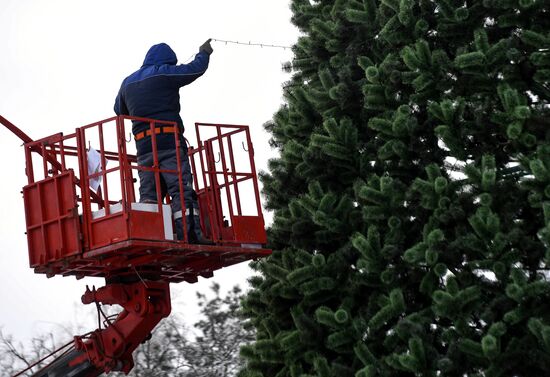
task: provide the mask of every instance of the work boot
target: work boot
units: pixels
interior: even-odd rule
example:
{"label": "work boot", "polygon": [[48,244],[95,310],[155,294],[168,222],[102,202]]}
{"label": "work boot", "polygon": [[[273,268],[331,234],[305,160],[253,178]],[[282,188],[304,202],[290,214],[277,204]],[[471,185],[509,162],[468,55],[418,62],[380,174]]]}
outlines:
{"label": "work boot", "polygon": [[214,242],[209,239],[203,237],[203,236],[200,225],[200,217],[195,215],[189,223],[192,224],[190,231],[188,234],[189,236],[189,242],[195,244],[210,245],[214,245]]}
{"label": "work boot", "polygon": [[[187,242],[190,244],[215,245],[212,241],[203,237],[200,227],[200,220],[198,216],[188,216],[186,224],[187,226],[187,233],[188,237]],[[176,234],[177,240],[184,240],[183,226],[183,222],[181,218],[179,218],[174,221],[175,222]]]}

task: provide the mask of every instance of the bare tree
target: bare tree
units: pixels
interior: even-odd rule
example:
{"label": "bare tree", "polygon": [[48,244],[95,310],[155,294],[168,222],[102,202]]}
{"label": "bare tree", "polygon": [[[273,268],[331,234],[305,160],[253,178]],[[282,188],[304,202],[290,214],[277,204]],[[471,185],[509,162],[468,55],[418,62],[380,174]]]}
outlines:
{"label": "bare tree", "polygon": [[243,363],[239,356],[240,346],[254,340],[254,332],[250,329],[243,325],[243,320],[240,309],[240,300],[242,296],[242,291],[237,285],[223,298],[220,293],[220,285],[215,283],[210,287],[215,296],[210,299],[202,293],[197,293],[202,318],[194,324],[195,336],[194,341],[176,343],[180,348],[180,354],[184,354],[188,364],[188,373],[184,376],[195,377],[235,376]]}
{"label": "bare tree", "polygon": [[[46,333],[40,334],[32,338],[30,342],[26,345],[21,342],[15,341],[11,335],[6,335],[0,329],[0,377],[10,377],[24,369],[31,367],[36,361],[41,359],[53,352],[58,348],[61,343],[54,333]],[[30,376],[33,372],[37,372],[40,368],[40,364],[31,369],[21,376]]]}

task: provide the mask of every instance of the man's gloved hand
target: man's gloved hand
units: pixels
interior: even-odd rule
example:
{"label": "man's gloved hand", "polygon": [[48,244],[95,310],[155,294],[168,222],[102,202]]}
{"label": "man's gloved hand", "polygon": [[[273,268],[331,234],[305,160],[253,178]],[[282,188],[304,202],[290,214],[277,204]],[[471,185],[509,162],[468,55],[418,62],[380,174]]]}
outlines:
{"label": "man's gloved hand", "polygon": [[213,52],[213,49],[210,44],[211,40],[212,39],[208,39],[204,44],[200,46],[199,51],[202,52],[204,51],[205,52],[209,55]]}

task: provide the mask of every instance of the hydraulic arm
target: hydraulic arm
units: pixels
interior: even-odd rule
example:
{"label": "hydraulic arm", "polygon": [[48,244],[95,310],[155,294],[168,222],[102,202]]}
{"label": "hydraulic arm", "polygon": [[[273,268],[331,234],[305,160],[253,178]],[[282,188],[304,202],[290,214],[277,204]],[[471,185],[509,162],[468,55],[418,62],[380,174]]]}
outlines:
{"label": "hydraulic arm", "polygon": [[139,345],[150,337],[151,332],[161,320],[169,315],[171,310],[169,286],[168,282],[141,281],[131,284],[110,284],[98,289],[87,290],[82,297],[83,304],[94,304],[118,305],[123,306],[123,310],[112,323],[106,318],[108,325],[105,329],[98,329],[86,337],[75,337],[75,346],[77,351],[82,351],[82,362],[89,360],[91,364],[107,372],[114,371],[121,371],[127,373],[133,368],[133,362],[132,353]]}
{"label": "hydraulic arm", "polygon": [[120,371],[127,373],[134,367],[132,353],[141,343],[149,339],[152,331],[162,318],[167,317],[171,311],[169,287],[169,282],[141,281],[133,284],[109,284],[98,289],[87,289],[81,299],[84,304],[98,304],[98,312],[102,312],[99,305],[121,305],[123,309],[112,322],[106,317],[108,324],[104,329],[100,328],[89,334],[74,337],[74,349],[64,354],[39,372],[35,373],[32,377],[98,377],[102,372]]}
{"label": "hydraulic arm", "polygon": [[103,371],[97,368],[87,361],[82,362],[82,352],[73,349],[61,357],[60,357],[50,364],[33,375],[32,377],[98,377]]}

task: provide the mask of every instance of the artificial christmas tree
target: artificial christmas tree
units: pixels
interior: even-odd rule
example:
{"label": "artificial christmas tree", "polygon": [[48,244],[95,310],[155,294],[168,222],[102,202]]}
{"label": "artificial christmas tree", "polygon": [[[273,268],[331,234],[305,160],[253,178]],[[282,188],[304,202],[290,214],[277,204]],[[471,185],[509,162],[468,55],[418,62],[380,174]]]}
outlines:
{"label": "artificial christmas tree", "polygon": [[285,87],[286,102],[265,127],[272,133],[272,145],[280,150],[280,158],[270,161],[269,172],[262,175],[267,205],[276,214],[269,235],[274,255],[253,265],[259,274],[251,280],[253,289],[242,303],[258,335],[256,342],[241,349],[248,362],[242,376],[323,376],[530,376],[550,374],[550,283],[546,272],[550,265],[550,7],[548,0],[418,0],[296,0],[292,2],[293,22],[303,33],[294,48],[295,58],[289,65],[294,77]]}

